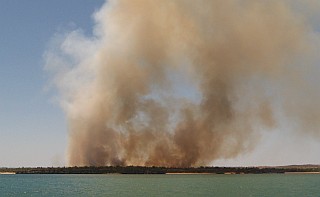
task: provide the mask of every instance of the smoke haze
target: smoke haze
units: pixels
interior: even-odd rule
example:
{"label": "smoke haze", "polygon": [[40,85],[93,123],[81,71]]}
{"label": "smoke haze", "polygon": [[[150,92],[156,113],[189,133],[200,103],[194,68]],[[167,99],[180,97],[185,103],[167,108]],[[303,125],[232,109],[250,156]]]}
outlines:
{"label": "smoke haze", "polygon": [[320,115],[320,91],[317,86],[319,69],[317,65],[316,52],[319,47],[319,40],[317,32],[313,30],[312,21],[296,9],[300,4],[307,10],[309,1],[289,1],[217,0],[213,1],[199,0],[109,0],[94,16],[96,23],[92,36],[86,36],[79,30],[66,33],[59,44],[47,51],[45,55],[47,69],[54,73],[53,81],[60,93],[60,102],[67,115],[69,130],[69,140],[68,155],[69,165],[91,165],[95,166],[110,165],[135,165],[184,167],[206,165],[217,159],[231,158],[252,150],[259,141],[259,132],[277,128],[283,119],[292,123],[292,131],[319,137]]}

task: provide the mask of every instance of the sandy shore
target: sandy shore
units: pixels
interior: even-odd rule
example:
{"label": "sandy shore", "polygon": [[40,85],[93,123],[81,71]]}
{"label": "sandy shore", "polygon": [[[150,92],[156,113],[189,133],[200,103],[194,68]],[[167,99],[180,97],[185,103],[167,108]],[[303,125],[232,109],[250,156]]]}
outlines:
{"label": "sandy shore", "polygon": [[0,175],[4,175],[17,174],[15,172],[0,172]]}
{"label": "sandy shore", "polygon": [[197,174],[215,174],[213,173],[194,173],[180,172],[174,172],[170,173],[164,173],[169,175],[172,174],[184,175]]}

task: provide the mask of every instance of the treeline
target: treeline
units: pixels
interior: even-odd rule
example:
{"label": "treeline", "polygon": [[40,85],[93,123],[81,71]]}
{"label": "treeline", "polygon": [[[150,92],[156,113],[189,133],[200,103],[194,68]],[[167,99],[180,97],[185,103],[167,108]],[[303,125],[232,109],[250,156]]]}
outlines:
{"label": "treeline", "polygon": [[90,166],[80,167],[74,166],[76,167],[48,167],[26,168],[0,168],[0,172],[13,172],[17,174],[106,174],[110,173],[127,174],[155,174],[178,173],[201,173],[224,174],[259,174],[274,173],[297,172],[320,172],[320,167],[316,166],[312,168],[297,167],[293,168],[279,167],[202,167],[192,168],[194,167],[186,168],[172,168],[162,167],[128,166],[108,166],[98,167]]}

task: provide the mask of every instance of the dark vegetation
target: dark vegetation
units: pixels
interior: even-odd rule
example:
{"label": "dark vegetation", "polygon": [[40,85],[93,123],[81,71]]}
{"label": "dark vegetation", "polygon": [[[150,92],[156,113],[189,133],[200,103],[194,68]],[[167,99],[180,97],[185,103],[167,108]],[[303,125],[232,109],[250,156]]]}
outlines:
{"label": "dark vegetation", "polygon": [[302,166],[297,165],[293,166],[266,167],[201,167],[193,168],[194,167],[187,168],[177,168],[155,167],[133,166],[111,166],[95,167],[91,166],[81,167],[52,167],[20,168],[0,168],[0,172],[13,172],[17,174],[106,174],[110,173],[127,174],[155,174],[178,173],[201,173],[224,174],[256,174],[275,173],[298,172],[320,172],[320,166],[316,165],[306,165]]}

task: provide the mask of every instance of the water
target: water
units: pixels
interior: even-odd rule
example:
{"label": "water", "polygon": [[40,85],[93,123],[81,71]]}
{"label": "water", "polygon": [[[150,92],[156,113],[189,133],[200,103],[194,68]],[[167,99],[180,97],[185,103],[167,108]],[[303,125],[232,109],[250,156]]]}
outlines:
{"label": "water", "polygon": [[101,196],[300,196],[320,196],[320,174],[274,174],[252,175],[119,175],[115,174],[109,175],[34,175],[0,175],[0,196]]}

